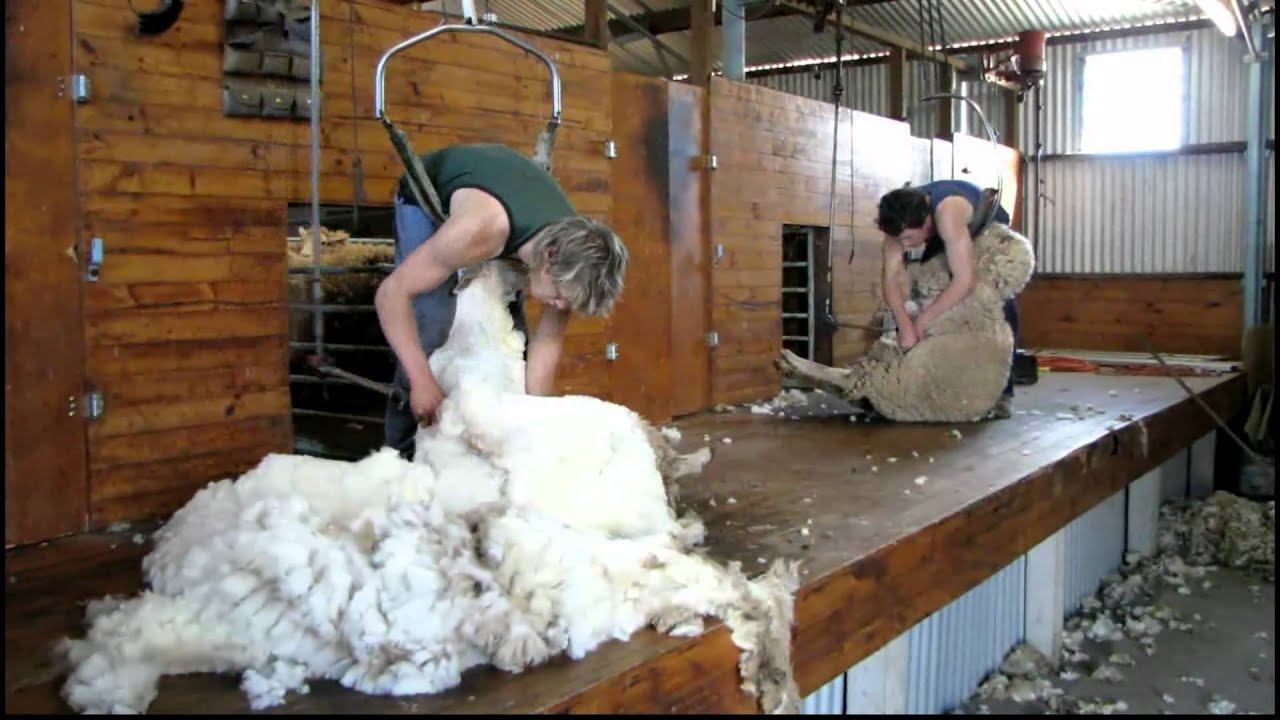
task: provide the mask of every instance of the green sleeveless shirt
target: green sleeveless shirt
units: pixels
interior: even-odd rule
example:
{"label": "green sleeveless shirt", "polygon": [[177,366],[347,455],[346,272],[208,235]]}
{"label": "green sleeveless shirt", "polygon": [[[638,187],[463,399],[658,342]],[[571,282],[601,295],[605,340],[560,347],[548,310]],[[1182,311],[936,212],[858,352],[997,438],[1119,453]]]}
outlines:
{"label": "green sleeveless shirt", "polygon": [[[436,189],[446,213],[450,213],[450,199],[454,191],[464,188],[478,188],[492,195],[503,205],[509,219],[510,233],[499,257],[512,257],[537,231],[553,221],[577,215],[564,192],[556,180],[529,157],[501,144],[465,144],[443,148],[421,156],[424,169]],[[416,206],[417,202],[402,179],[397,193],[401,202]]]}

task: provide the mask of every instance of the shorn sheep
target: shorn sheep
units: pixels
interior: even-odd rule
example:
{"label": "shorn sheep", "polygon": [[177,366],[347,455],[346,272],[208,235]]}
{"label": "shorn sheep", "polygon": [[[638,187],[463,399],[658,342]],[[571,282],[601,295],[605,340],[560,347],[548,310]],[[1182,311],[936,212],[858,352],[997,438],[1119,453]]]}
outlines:
{"label": "shorn sheep", "polygon": [[155,549],[142,561],[148,588],[133,598],[102,598],[88,604],[85,637],[60,641],[70,669],[61,694],[74,710],[87,713],[144,712],[154,699],[161,675],[207,672],[236,673],[254,710],[280,705],[290,691],[307,692],[309,679],[331,679],[363,693],[398,695],[438,693],[459,684],[463,671],[486,663],[515,674],[561,653],[578,660],[609,639],[624,640],[647,625],[671,634],[698,635],[705,615],[722,619],[739,649],[741,683],[766,712],[795,712],[800,704],[789,659],[797,567],[781,559],[750,581],[735,562],[723,567],[697,551],[704,527],[692,513],[678,518],[665,486],[679,476],[699,472],[710,453],[678,455],[656,430],[625,407],[586,397],[533,397],[524,393],[523,335],[515,330],[506,305],[520,279],[499,260],[482,265],[460,286],[455,323],[447,343],[430,358],[431,366],[447,395],[435,425],[420,430],[412,463],[386,447],[355,463],[273,453],[243,476],[206,485],[157,532]]}
{"label": "shorn sheep", "polygon": [[[920,341],[907,352],[901,350],[894,332],[885,332],[866,355],[847,368],[835,368],[816,363],[784,350],[776,364],[785,376],[812,387],[835,392],[849,402],[868,401],[877,412],[890,420],[904,422],[965,422],[983,419],[999,399],[1008,378],[1014,344],[1012,332],[1002,313],[1003,300],[1017,296],[1028,283],[1034,268],[1034,256],[1029,240],[1006,226],[994,222],[973,241],[976,275],[974,288],[965,299],[933,321]],[[945,256],[939,255],[923,263],[908,264],[911,292],[908,310],[913,318],[941,295],[951,281]]]}

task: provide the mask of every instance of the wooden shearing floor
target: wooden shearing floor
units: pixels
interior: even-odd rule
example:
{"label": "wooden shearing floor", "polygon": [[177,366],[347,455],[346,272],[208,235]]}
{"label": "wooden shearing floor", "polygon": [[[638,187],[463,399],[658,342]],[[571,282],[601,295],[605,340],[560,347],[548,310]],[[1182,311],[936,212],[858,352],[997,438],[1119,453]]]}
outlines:
{"label": "wooden shearing floor", "polygon": [[[714,456],[702,475],[682,483],[679,504],[694,507],[707,523],[709,552],[721,561],[740,561],[747,570],[779,556],[802,559],[802,589],[797,593],[793,661],[802,694],[811,692],[1003,566],[1073,519],[1214,427],[1213,422],[1171,378],[1049,373],[1035,386],[1019,387],[1012,419],[959,425],[903,425],[850,422],[846,414],[795,420],[743,411],[703,414],[679,421],[682,450],[697,449],[708,435]],[[711,624],[699,638],[669,638],[646,630],[625,643],[609,643],[579,663],[560,659],[516,677],[485,668],[469,672],[457,689],[437,696],[394,699],[361,695],[328,682],[312,683],[310,694],[290,697],[280,712],[432,713],[437,712],[685,712],[754,711],[756,703],[738,689],[737,652],[724,627]],[[131,530],[85,535],[6,553],[6,713],[67,712],[58,694],[63,679],[50,660],[50,644],[62,635],[81,633],[82,601],[105,594],[137,592],[141,577],[139,562],[146,549]],[[237,678],[205,675],[163,679],[152,713],[248,712]],[[1242,376],[1185,379],[1217,412],[1228,417],[1244,403]]]}

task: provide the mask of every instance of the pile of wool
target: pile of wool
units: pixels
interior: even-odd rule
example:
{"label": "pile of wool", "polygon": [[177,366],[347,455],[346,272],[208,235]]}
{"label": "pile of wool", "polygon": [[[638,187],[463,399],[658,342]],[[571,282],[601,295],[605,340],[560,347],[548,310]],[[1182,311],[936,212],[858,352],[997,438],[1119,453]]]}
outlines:
{"label": "pile of wool", "polygon": [[[1262,503],[1219,491],[1209,498],[1167,501],[1160,509],[1158,551],[1151,556],[1128,553],[1121,567],[1104,577],[1095,594],[1082,600],[1080,612],[1064,622],[1061,655],[1056,666],[1058,678],[1070,682],[1086,676],[1117,683],[1125,680],[1123,668],[1136,664],[1126,652],[1095,657],[1086,652],[1086,642],[1107,643],[1128,639],[1138,643],[1147,657],[1157,653],[1157,638],[1165,631],[1193,633],[1201,618],[1185,618],[1157,598],[1165,588],[1185,595],[1219,565],[1243,569],[1274,582],[1274,501]],[[1001,667],[987,678],[963,707],[965,712],[983,714],[983,700],[1037,702],[1050,714],[1109,714],[1127,709],[1123,701],[1072,696],[1051,684],[1051,667],[1039,652],[1023,644],[1010,651]],[[1226,707],[1226,700],[1210,707]]]}
{"label": "pile of wool", "polygon": [[[1007,382],[1015,341],[1003,313],[1004,300],[1016,297],[1030,280],[1034,267],[1034,253],[1028,240],[1005,225],[992,224],[973,241],[974,287],[965,298],[934,320],[918,343],[905,352],[898,346],[895,332],[886,332],[867,354],[848,368],[833,368],[800,357],[785,349],[776,364],[784,376],[812,387],[837,393],[850,404],[865,400],[886,419],[903,422],[964,422],[981,420],[996,404]],[[914,310],[923,311],[939,298],[952,281],[946,258],[940,255],[925,262],[908,266]]]}
{"label": "pile of wool", "polygon": [[1204,502],[1185,502],[1169,504],[1161,508],[1166,520],[1161,525],[1159,544],[1161,551],[1178,555],[1194,565],[1218,565],[1242,569],[1274,583],[1275,571],[1275,501],[1259,502],[1218,490]]}
{"label": "pile of wool", "polygon": [[273,454],[238,479],[218,481],[204,488],[163,527],[142,566],[150,588],[133,598],[106,598],[89,604],[87,636],[61,643],[71,668],[62,696],[80,712],[142,712],[152,703],[161,675],[203,672],[237,673],[254,710],[281,704],[289,691],[306,692],[309,679],[332,679],[361,692],[398,695],[441,692],[459,683],[464,670],[485,664],[516,673],[563,653],[578,660],[606,641],[625,638],[648,625],[673,634],[698,634],[706,615],[724,620],[740,650],[741,682],[767,712],[793,712],[800,703],[790,664],[792,597],[798,583],[797,567],[780,561],[754,580],[695,551],[704,531],[696,516],[677,517],[663,485],[674,476],[699,471],[706,457],[676,455],[662,434],[624,407],[585,397],[535,398],[524,394],[523,341],[505,307],[516,281],[492,262],[461,284],[455,323],[447,343],[430,360],[446,395],[436,424],[422,430],[412,463],[387,448],[355,463]]}

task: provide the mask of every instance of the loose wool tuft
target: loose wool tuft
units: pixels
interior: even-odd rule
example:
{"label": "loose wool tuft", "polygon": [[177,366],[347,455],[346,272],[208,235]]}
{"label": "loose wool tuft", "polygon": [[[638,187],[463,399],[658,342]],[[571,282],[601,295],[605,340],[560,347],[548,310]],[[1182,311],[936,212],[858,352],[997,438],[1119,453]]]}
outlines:
{"label": "loose wool tuft", "polygon": [[523,339],[505,308],[514,283],[500,263],[486,263],[460,286],[456,319],[447,343],[430,360],[446,395],[436,425],[420,430],[413,463],[387,447],[355,463],[275,453],[238,479],[211,483],[163,526],[143,566],[149,589],[130,599],[104,598],[88,605],[86,636],[59,645],[71,667],[62,695],[77,712],[143,713],[154,699],[160,676],[201,672],[237,673],[254,710],[280,705],[290,691],[308,692],[308,680],[331,679],[363,693],[399,695],[437,693],[457,685],[466,669],[485,664],[516,673],[563,653],[578,660],[608,640],[624,640],[647,625],[672,634],[698,634],[706,615],[724,620],[740,650],[741,682],[767,712],[795,712],[800,704],[789,658],[796,567],[779,561],[754,581],[693,551],[704,531],[696,516],[677,517],[664,485],[676,477],[700,471],[710,453],[677,454],[660,433],[627,408],[587,397],[530,397],[524,391]]}
{"label": "loose wool tuft", "polygon": [[[1006,384],[1014,348],[1013,334],[1003,314],[1003,301],[1017,296],[1030,280],[1034,267],[1034,253],[1028,240],[1005,225],[992,224],[974,240],[975,285],[967,297],[935,320],[915,346],[905,352],[898,346],[896,332],[886,332],[865,356],[846,369],[828,367],[802,358],[785,349],[777,364],[787,377],[837,393],[850,403],[865,399],[881,414],[892,420],[906,422],[963,422],[980,420],[995,406]],[[935,301],[949,285],[951,277],[945,257],[937,256],[926,262],[907,266],[914,300],[907,303],[912,318]]]}

